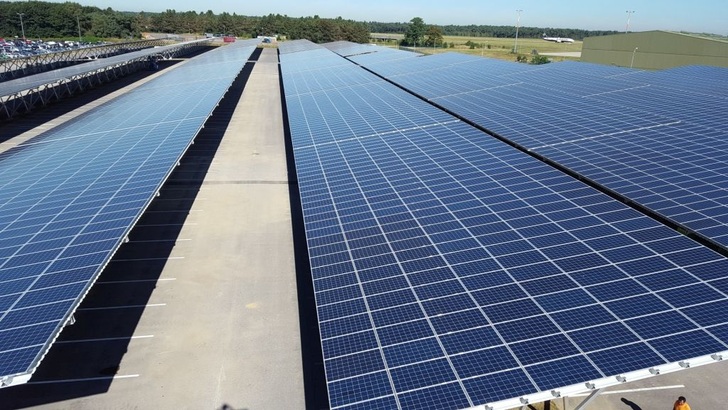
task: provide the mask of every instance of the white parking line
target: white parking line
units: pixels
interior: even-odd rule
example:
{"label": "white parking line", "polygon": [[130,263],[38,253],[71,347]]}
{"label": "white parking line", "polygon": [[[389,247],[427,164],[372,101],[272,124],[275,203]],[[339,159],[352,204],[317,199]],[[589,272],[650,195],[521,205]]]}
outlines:
{"label": "white parking line", "polygon": [[148,210],[144,212],[147,213],[156,213],[154,214],[163,213],[177,213],[184,212],[188,213],[197,212],[201,212],[204,210],[198,209],[191,209],[187,210]]}
{"label": "white parking line", "polygon": [[[683,385],[670,385],[666,386],[660,386],[656,387],[642,388],[622,390],[618,390],[602,392],[599,394],[601,395],[620,394],[637,392],[658,390],[675,389],[682,388],[686,387]],[[577,394],[568,397],[585,397],[590,394]]]}
{"label": "white parking line", "polygon": [[68,379],[55,380],[37,381],[30,381],[26,384],[52,384],[59,383],[82,382],[90,381],[113,380],[120,379],[135,378],[141,376],[138,374],[132,374],[128,375],[123,375],[107,376],[86,378]]}
{"label": "white parking line", "polygon": [[180,256],[175,257],[153,258],[148,258],[126,259],[113,259],[112,262],[129,262],[144,261],[165,260],[169,260],[184,259],[184,257]]}
{"label": "white parking line", "polygon": [[174,281],[177,279],[175,278],[161,278],[159,279],[142,279],[134,280],[102,281],[97,281],[96,284],[112,284],[133,283],[153,282],[170,281]]}
{"label": "white parking line", "polygon": [[189,222],[191,223],[187,223],[167,224],[139,224],[134,226],[137,227],[156,227],[175,226],[186,226],[184,225],[195,226],[199,224],[195,223]]}
{"label": "white parking line", "polygon": [[118,309],[133,308],[138,308],[155,307],[166,306],[166,303],[160,303],[156,304],[136,305],[129,305],[115,306],[103,307],[81,308],[77,309],[77,311],[81,311],[104,310]]}
{"label": "white parking line", "polygon": [[69,344],[74,343],[97,342],[112,341],[123,340],[140,339],[153,338],[153,335],[139,335],[141,336],[121,337],[100,338],[88,339],[82,339],[68,340],[56,341],[55,344]]}
{"label": "white parking line", "polygon": [[190,241],[193,239],[156,239],[152,240],[130,240],[129,243],[148,243],[167,242],[179,242]]}
{"label": "white parking line", "polygon": [[169,198],[159,197],[154,199],[157,201],[175,201],[186,200],[190,200],[194,199],[195,201],[202,200],[207,200],[207,198]]}

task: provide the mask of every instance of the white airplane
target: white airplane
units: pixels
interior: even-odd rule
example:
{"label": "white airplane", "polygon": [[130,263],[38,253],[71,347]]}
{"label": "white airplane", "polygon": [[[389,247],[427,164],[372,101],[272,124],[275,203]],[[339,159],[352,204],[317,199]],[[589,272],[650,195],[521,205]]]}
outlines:
{"label": "white airplane", "polygon": [[544,36],[542,38],[543,40],[560,43],[574,43],[574,39],[570,38],[554,37],[547,37],[545,33],[544,32]]}

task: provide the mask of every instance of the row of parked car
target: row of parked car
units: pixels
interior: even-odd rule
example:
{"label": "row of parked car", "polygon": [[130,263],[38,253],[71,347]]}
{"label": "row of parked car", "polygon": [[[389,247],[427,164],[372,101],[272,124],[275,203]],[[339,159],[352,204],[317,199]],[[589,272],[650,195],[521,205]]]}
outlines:
{"label": "row of parked car", "polygon": [[19,58],[55,52],[92,46],[102,45],[103,43],[99,42],[95,43],[89,43],[74,41],[51,41],[35,40],[11,39],[4,39],[0,38],[0,59]]}

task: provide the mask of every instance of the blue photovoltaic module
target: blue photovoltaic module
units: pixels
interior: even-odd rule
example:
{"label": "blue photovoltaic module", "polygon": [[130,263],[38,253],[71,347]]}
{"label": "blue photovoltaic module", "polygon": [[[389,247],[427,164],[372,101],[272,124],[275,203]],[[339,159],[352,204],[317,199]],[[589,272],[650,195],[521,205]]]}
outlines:
{"label": "blue photovoltaic module", "polygon": [[[281,44],[281,67],[316,301],[330,405],[336,409],[373,408],[463,408],[486,404],[508,409],[521,403],[518,398],[549,399],[553,391],[574,386],[588,392],[587,383],[616,384],[619,376],[728,350],[728,259],[587,185],[453,117],[401,89],[355,67],[342,65],[341,57],[315,46],[303,51]],[[661,116],[654,115],[643,120],[647,126],[660,124]]]}
{"label": "blue photovoltaic module", "polygon": [[22,383],[29,378],[97,277],[151,201],[251,55],[258,40],[217,48],[67,123],[0,154],[0,324],[0,379],[3,385]]}

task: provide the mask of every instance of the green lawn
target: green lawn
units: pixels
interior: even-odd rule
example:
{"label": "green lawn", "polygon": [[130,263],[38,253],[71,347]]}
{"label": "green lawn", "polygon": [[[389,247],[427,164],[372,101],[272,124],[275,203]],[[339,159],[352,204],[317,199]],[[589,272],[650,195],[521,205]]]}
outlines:
{"label": "green lawn", "polygon": [[[458,52],[476,55],[480,55],[512,61],[515,61],[516,55],[512,53],[515,43],[515,38],[468,37],[454,36],[444,36],[444,41],[449,44],[454,42],[455,48],[424,48],[418,47],[417,50],[424,53]],[[534,49],[538,53],[581,52],[582,48],[582,41],[577,41],[574,43],[561,43],[549,42],[541,39],[525,38],[518,38],[518,54],[531,55]],[[578,60],[578,58],[564,57],[549,57],[555,61],[570,60]],[[394,41],[387,42],[377,42],[377,44],[392,47],[398,47]],[[478,45],[474,48],[464,45],[469,41]],[[394,38],[402,38],[402,35],[391,34],[387,35]],[[378,34],[372,33],[372,35],[383,36],[387,34]]]}

